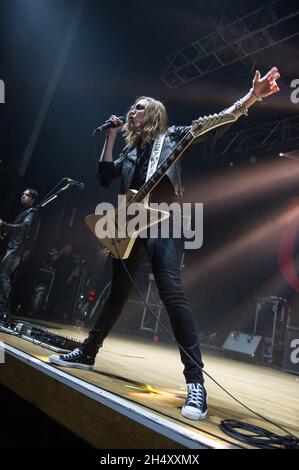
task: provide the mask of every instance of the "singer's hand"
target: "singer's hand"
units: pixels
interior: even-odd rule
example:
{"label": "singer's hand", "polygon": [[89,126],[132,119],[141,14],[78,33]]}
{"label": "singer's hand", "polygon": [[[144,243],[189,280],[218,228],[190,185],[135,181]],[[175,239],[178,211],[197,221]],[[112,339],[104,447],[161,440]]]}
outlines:
{"label": "singer's hand", "polygon": [[264,98],[280,91],[280,90],[277,84],[277,80],[279,79],[280,75],[276,66],[270,69],[267,74],[262,77],[258,69],[256,72],[252,83],[255,94],[260,97]]}
{"label": "singer's hand", "polygon": [[115,115],[113,115],[107,120],[110,121],[114,124],[115,127],[110,127],[112,128],[107,129],[107,134],[110,136],[116,137],[116,136],[122,129],[124,122],[121,120]]}

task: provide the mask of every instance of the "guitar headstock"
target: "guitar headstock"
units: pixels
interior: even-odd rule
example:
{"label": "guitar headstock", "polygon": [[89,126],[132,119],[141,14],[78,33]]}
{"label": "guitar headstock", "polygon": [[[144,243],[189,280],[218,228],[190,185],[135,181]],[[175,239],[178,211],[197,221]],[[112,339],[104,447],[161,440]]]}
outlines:
{"label": "guitar headstock", "polygon": [[196,138],[216,128],[236,121],[237,117],[232,113],[230,113],[223,111],[212,115],[204,116],[192,121],[191,132],[195,138]]}

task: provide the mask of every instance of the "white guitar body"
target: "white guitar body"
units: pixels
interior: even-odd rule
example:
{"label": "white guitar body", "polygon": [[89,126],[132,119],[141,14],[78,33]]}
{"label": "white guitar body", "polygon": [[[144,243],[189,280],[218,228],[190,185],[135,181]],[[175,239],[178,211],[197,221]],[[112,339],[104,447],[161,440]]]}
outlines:
{"label": "white guitar body", "polygon": [[[148,197],[142,203],[134,203],[134,214],[126,211],[131,208],[130,202],[138,191],[129,189],[126,193],[124,203],[116,209],[109,211],[104,215],[99,215],[93,214],[86,216],[85,221],[88,226],[91,230],[96,235],[105,251],[109,252],[114,257],[124,259],[128,258],[137,237],[144,232],[150,227],[156,225],[169,217],[169,212],[159,210],[152,208],[148,205]],[[139,215],[138,220],[142,223],[135,223],[137,212]],[[125,219],[118,214],[126,214]]]}
{"label": "white guitar body", "polygon": [[[148,206],[148,196],[167,171],[182,155],[194,139],[216,128],[233,122],[237,119],[234,114],[224,111],[220,113],[202,117],[192,122],[192,126],[188,132],[177,145],[170,155],[162,162],[156,171],[142,187],[138,191],[132,190],[128,190],[124,203],[124,207],[120,207],[104,215],[89,215],[84,219],[87,225],[100,241],[101,245],[116,258],[127,259],[138,235],[149,227],[155,225],[169,217],[169,213],[165,211],[159,211]],[[136,215],[136,206],[142,217],[145,222],[137,227],[131,224],[132,220]],[[131,216],[130,211],[133,202],[135,212]],[[128,208],[127,218],[122,216],[123,213],[127,213]]]}

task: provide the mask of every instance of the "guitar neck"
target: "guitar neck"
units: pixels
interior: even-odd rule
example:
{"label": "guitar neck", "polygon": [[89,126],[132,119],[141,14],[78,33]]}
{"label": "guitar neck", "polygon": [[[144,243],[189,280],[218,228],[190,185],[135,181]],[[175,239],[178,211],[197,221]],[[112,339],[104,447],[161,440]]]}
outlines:
{"label": "guitar neck", "polygon": [[153,190],[161,180],[168,170],[182,155],[195,138],[191,131],[188,131],[186,135],[184,136],[171,153],[163,162],[158,168],[154,174],[144,183],[130,202],[141,202],[145,199],[147,195],[151,193]]}
{"label": "guitar neck", "polygon": [[190,129],[167,158],[163,162],[149,179],[139,190],[130,202],[142,202],[160,181],[168,170],[182,155],[194,139],[216,128],[236,121],[237,117],[233,113],[229,113],[225,111],[220,112],[220,113],[207,116],[201,117],[193,121]]}

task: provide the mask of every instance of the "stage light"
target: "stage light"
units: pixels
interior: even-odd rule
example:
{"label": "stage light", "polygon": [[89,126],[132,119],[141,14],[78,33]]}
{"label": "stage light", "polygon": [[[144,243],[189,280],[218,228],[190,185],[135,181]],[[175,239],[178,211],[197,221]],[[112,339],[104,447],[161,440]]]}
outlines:
{"label": "stage light", "polygon": [[299,150],[297,149],[289,152],[283,153],[278,154],[281,156],[287,158],[291,160],[295,160],[298,161],[299,159]]}

